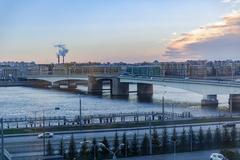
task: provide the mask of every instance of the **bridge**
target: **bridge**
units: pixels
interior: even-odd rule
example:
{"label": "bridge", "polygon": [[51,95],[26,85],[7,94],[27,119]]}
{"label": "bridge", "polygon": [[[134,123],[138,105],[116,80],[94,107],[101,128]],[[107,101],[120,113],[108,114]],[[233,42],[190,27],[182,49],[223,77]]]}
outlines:
{"label": "bridge", "polygon": [[80,76],[76,75],[62,76],[45,76],[27,77],[33,83],[35,80],[35,84],[41,84],[40,81],[45,82],[44,84],[51,87],[58,88],[62,84],[68,85],[68,88],[76,88],[78,84],[86,84],[88,87],[88,93],[95,94],[101,94],[103,90],[103,84],[110,84],[110,94],[113,96],[128,96],[130,92],[129,89],[129,84],[137,84],[137,89],[136,93],[140,96],[149,96],[153,95],[153,85],[158,85],[165,86],[182,89],[197,93],[203,95],[203,98],[201,102],[202,106],[218,106],[217,95],[225,94],[229,94],[229,104],[234,108],[238,108],[240,105],[240,83],[235,81],[226,81],[210,80],[188,79],[179,78],[147,77],[138,77],[122,76],[100,75],[92,75],[86,76],[82,75]]}

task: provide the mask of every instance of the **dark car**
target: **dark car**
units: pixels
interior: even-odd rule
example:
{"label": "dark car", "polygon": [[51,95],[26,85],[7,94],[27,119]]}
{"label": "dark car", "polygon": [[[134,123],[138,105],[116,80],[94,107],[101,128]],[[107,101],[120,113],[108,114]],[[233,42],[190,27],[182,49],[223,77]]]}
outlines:
{"label": "dark car", "polygon": [[236,125],[236,123],[232,122],[231,123],[227,123],[223,124],[223,127],[235,127]]}

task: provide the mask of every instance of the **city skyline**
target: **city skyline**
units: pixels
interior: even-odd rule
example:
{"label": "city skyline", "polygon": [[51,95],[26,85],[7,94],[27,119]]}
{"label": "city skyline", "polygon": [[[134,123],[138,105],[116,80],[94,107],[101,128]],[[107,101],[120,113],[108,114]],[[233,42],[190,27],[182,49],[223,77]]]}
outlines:
{"label": "city skyline", "polygon": [[29,0],[9,2],[10,1],[0,0],[0,41],[1,45],[0,49],[1,61],[35,61],[38,63],[49,63],[57,61],[56,54],[57,50],[54,45],[63,42],[70,51],[66,58],[66,62],[86,62],[90,61],[107,62],[118,62],[122,61],[127,62],[133,62],[152,61],[156,60],[163,61],[184,61],[188,59],[205,59],[209,60],[236,59],[240,59],[239,53],[240,47],[240,11],[240,0],[184,1],[144,1],[99,1],[73,1],[69,2],[65,1],[35,1]]}

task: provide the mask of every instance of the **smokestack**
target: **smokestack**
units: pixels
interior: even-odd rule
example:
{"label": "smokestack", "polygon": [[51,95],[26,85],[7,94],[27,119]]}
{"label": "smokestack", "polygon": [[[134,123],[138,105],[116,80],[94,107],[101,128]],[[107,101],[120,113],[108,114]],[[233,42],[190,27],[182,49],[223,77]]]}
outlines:
{"label": "smokestack", "polygon": [[58,64],[60,64],[60,55],[57,55],[58,60]]}
{"label": "smokestack", "polygon": [[59,44],[54,46],[58,48],[57,59],[58,57],[58,63],[60,63],[60,60],[62,56],[63,58],[62,63],[64,64],[66,54],[68,53],[68,49],[66,49],[64,44]]}

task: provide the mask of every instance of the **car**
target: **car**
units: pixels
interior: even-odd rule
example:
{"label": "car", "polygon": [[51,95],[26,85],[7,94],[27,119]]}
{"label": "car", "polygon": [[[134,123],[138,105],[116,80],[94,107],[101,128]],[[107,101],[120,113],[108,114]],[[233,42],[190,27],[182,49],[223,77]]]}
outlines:
{"label": "car", "polygon": [[50,132],[46,132],[44,133],[40,133],[38,136],[38,138],[45,138],[43,137],[48,138],[52,138],[54,134]]}
{"label": "car", "polygon": [[235,82],[240,82],[240,79],[236,79]]}
{"label": "car", "polygon": [[210,156],[210,160],[229,160],[222,155],[223,154],[217,153],[212,153]]}
{"label": "car", "polygon": [[236,123],[232,122],[227,123],[223,124],[223,127],[235,127],[236,125]]}

